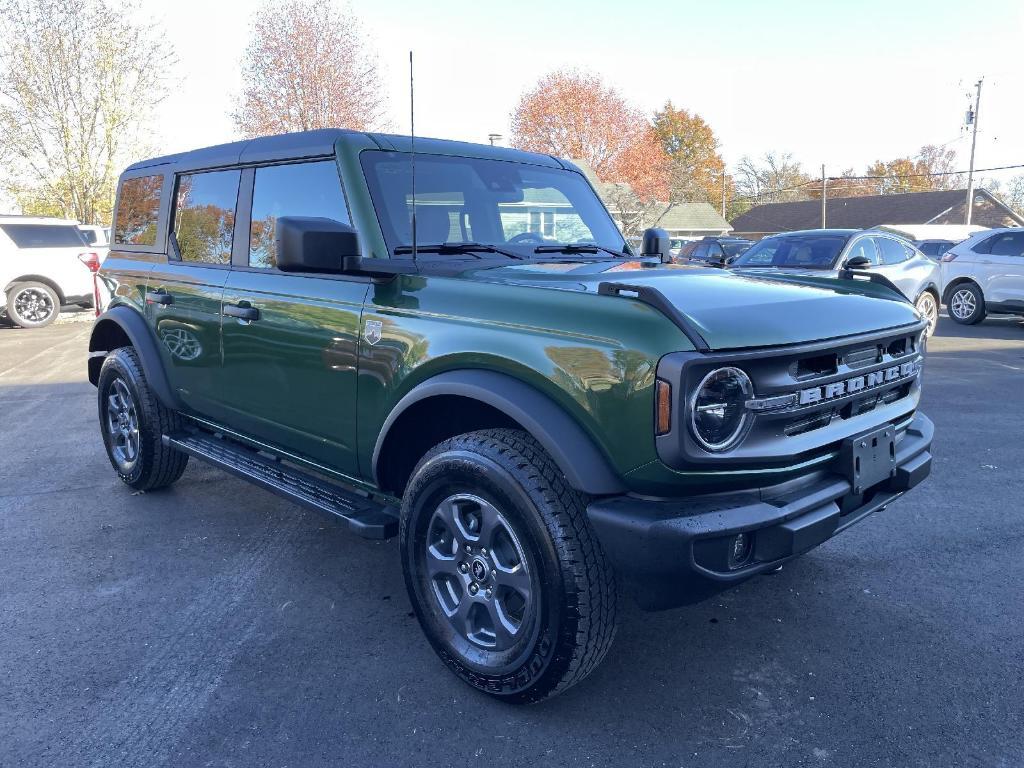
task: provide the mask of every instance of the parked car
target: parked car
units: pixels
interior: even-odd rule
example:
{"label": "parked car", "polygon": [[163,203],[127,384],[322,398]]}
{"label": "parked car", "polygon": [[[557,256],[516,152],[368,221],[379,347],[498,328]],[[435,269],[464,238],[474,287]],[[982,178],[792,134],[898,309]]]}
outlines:
{"label": "parked car", "polygon": [[896,286],[916,307],[928,324],[928,336],[933,333],[938,321],[940,274],[939,265],[913,247],[908,240],[886,232],[869,230],[825,229],[789,232],[764,238],[731,263],[731,267],[739,270],[786,271],[798,273],[838,275],[840,269],[846,265],[880,274]]}
{"label": "parked car", "polygon": [[[113,247],[99,274],[113,299],[92,330],[87,376],[97,388],[99,428],[113,470],[133,490],[154,491],[179,480],[190,457],[210,463],[294,501],[335,516],[356,533],[371,538],[397,537],[410,602],[429,642],[448,667],[467,684],[507,702],[532,702],[563,691],[588,675],[606,654],[615,633],[618,588],[627,588],[650,610],[695,602],[787,562],[898,499],[930,473],[933,425],[918,409],[925,323],[890,287],[850,279],[820,280],[664,264],[671,242],[656,229],[645,233],[645,258],[636,257],[584,175],[569,160],[495,147],[417,138],[413,192],[410,138],[337,129],[263,138],[139,162],[120,176]],[[553,198],[566,202],[543,234],[534,210]]]}
{"label": "parked car", "polygon": [[78,228],[81,233],[86,243],[95,247],[105,247],[109,246],[109,229],[96,225],[87,225],[79,224]]}
{"label": "parked car", "polygon": [[753,241],[740,238],[726,237],[706,237],[683,245],[674,259],[675,263],[692,264],[711,264],[717,266],[724,266],[753,245]]}
{"label": "parked car", "polygon": [[72,305],[91,306],[95,300],[93,273],[99,266],[100,254],[85,243],[76,221],[17,216],[0,216],[0,308],[13,323],[25,328],[41,327],[52,323],[59,314],[62,306]]}
{"label": "parked car", "polygon": [[670,247],[669,252],[673,259],[674,260],[678,255],[681,248],[688,243],[695,241],[697,238],[687,237],[672,237],[670,240]]}
{"label": "parked car", "polygon": [[960,324],[974,324],[984,319],[987,313],[1024,314],[1024,228],[1000,228],[980,232],[947,250],[941,259],[941,281],[943,288],[942,296],[952,319]]}
{"label": "parked car", "polygon": [[933,259],[937,260],[951,247],[955,245],[955,241],[942,239],[928,239],[926,240],[919,240],[911,241],[914,246],[925,255]]}

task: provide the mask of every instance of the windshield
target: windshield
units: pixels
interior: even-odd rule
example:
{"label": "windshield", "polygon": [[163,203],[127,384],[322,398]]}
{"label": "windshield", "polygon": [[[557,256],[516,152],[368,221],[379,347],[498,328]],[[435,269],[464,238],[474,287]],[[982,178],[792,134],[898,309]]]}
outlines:
{"label": "windshield", "polygon": [[719,241],[722,248],[727,256],[732,257],[742,253],[749,248],[753,244],[749,241]]}
{"label": "windshield", "polygon": [[[587,181],[577,172],[522,163],[435,155],[417,155],[415,161],[417,246],[472,243],[501,248],[532,259],[538,246],[592,245],[622,254],[626,242]],[[387,244],[391,251],[411,245],[412,173],[409,153],[370,151],[361,153],[361,162]]]}
{"label": "windshield", "polygon": [[836,235],[804,235],[800,236],[779,236],[767,238],[756,243],[735,260],[731,266],[738,267],[766,267],[812,269],[833,269],[838,256],[848,240],[848,236]]}

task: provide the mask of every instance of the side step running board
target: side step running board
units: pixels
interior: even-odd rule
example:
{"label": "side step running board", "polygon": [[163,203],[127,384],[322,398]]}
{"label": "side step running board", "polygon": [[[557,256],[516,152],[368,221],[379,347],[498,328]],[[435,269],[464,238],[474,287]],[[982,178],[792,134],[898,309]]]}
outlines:
{"label": "side step running board", "polygon": [[341,518],[355,534],[368,539],[388,539],[398,534],[398,514],[393,506],[383,506],[368,498],[268,457],[241,444],[201,433],[162,435],[164,444],[256,484],[263,488],[309,508]]}

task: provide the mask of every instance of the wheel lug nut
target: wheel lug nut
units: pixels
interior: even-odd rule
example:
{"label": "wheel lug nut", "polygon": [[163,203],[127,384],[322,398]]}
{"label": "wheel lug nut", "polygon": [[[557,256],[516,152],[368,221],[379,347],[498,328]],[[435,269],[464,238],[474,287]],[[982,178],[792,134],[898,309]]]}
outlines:
{"label": "wheel lug nut", "polygon": [[485,557],[489,554],[488,553],[487,549],[483,548],[485,549],[481,549],[481,554],[484,558]]}
{"label": "wheel lug nut", "polygon": [[479,588],[475,582],[469,585],[469,590],[470,594],[475,595],[478,593]]}
{"label": "wheel lug nut", "polygon": [[485,593],[487,598],[491,598],[493,594],[493,589],[491,588],[487,588]]}
{"label": "wheel lug nut", "polygon": [[467,544],[465,547],[465,552],[468,554],[472,554],[472,550],[471,546]]}
{"label": "wheel lug nut", "polygon": [[468,571],[468,567],[466,563],[465,562],[461,562],[458,567],[458,568],[461,573],[465,573]]}

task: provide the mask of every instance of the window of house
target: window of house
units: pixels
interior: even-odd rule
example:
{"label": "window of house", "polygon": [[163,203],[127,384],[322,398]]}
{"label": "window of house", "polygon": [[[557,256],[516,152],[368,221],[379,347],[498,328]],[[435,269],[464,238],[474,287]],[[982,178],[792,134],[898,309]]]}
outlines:
{"label": "window of house", "polygon": [[179,176],[175,201],[174,224],[173,230],[182,261],[198,263],[226,265],[230,264],[240,170],[229,170]]}
{"label": "window of house", "polygon": [[114,245],[127,245],[154,246],[156,241],[163,176],[155,175],[127,179],[122,182],[118,198],[118,205],[114,226]]}
{"label": "window of house", "polygon": [[283,216],[321,217],[348,224],[350,220],[345,201],[336,164],[333,160],[256,168],[255,175],[249,245],[249,265],[255,267],[269,268],[276,266],[276,220]]}

